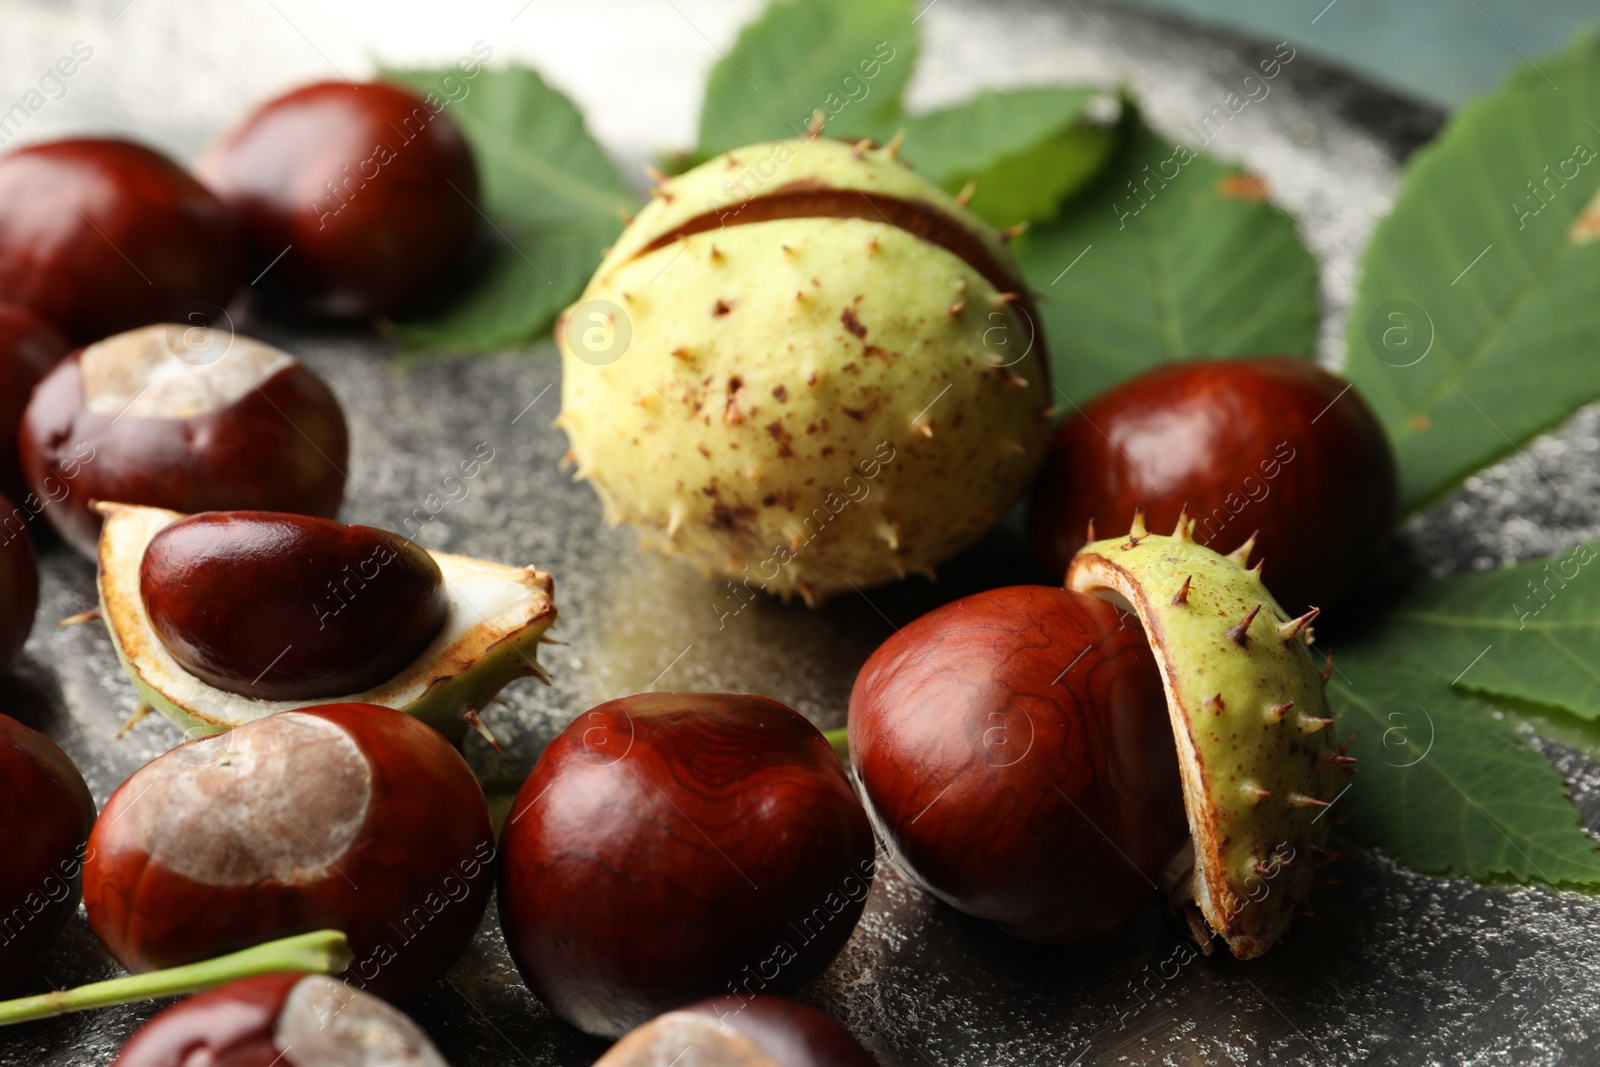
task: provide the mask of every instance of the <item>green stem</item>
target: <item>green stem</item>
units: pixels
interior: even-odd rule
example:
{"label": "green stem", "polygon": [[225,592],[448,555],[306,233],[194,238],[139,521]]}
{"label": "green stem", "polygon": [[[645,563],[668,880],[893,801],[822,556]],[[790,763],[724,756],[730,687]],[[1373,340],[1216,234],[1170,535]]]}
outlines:
{"label": "green stem", "polygon": [[823,736],[830,743],[841,762],[848,767],[850,762],[848,747],[848,727],[841,727],[836,729],[824,732]]}
{"label": "green stem", "polygon": [[324,930],[264,943],[235,953],[192,964],[107,980],[70,989],[0,1002],[0,1026],[52,1017],[62,1014],[147,999],[200,992],[245,977],[290,971],[323,974],[341,974],[353,960],[345,935],[340,931]]}

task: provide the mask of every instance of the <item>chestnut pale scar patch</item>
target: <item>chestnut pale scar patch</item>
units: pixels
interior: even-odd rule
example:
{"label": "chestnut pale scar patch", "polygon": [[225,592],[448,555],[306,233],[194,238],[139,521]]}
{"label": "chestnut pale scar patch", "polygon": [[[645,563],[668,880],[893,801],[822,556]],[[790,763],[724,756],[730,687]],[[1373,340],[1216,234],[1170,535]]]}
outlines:
{"label": "chestnut pale scar patch", "polygon": [[709,1016],[687,1011],[678,1011],[665,1014],[634,1030],[618,1041],[595,1067],[650,1067],[671,1062],[675,1067],[773,1067],[778,1062],[763,1051],[748,1038]]}
{"label": "chestnut pale scar patch", "polygon": [[285,1067],[449,1067],[423,1031],[413,1021],[381,999],[324,975],[311,975],[294,984],[279,1013],[273,1035],[273,1044],[281,1051]]}
{"label": "chestnut pale scar patch", "polygon": [[322,718],[286,711],[261,720],[250,727],[196,741],[133,775],[129,801],[117,816],[126,822],[126,841],[147,853],[152,863],[204,885],[225,886],[321,877],[336,867],[365,824],[371,800],[373,772],[366,757],[343,728]]}
{"label": "chestnut pale scar patch", "polygon": [[297,362],[290,355],[265,343],[226,332],[178,324],[155,324],[115,336],[86,347],[79,360],[86,408],[100,415],[178,419],[196,417],[231,405]]}

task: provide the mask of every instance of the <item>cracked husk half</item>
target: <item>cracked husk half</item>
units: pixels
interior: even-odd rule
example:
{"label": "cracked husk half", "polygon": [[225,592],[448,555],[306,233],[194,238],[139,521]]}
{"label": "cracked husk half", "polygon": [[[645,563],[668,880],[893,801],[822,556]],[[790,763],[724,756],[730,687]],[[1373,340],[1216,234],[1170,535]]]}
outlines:
{"label": "cracked husk half", "polygon": [[1343,790],[1354,761],[1338,750],[1324,693],[1325,677],[1309,651],[1316,609],[1291,620],[1261,583],[1260,568],[1246,569],[1252,540],[1226,556],[1194,543],[1188,517],[1181,517],[1172,536],[1148,533],[1139,515],[1125,537],[1090,541],[1070,563],[1066,587],[1127,604],[1140,618],[1160,669],[1176,743],[1193,848],[1189,889],[1205,927],[1190,912],[1197,939],[1206,946],[1205,925],[1222,937],[1235,956],[1257,958],[1283,936],[1296,914],[1305,914],[1318,867],[1333,856],[1324,848],[1332,819],[1327,809]]}

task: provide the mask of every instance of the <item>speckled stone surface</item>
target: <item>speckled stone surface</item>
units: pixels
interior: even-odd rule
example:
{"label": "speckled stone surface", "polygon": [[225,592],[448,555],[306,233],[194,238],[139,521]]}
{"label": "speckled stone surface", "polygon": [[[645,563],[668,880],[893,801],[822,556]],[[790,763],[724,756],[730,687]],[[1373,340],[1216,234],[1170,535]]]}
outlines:
{"label": "speckled stone surface", "polygon": [[[1583,1063],[1600,1057],[1600,899],[1538,888],[1503,890],[1412,874],[1381,856],[1358,851],[1287,942],[1258,962],[1189,958],[1183,931],[1155,905],[1106,941],[1071,951],[1027,948],[954,913],[884,869],[848,950],[807,996],[846,1022],[885,1064],[921,1067],[1087,1063]],[[789,703],[825,727],[840,725],[856,667],[895,624],[978,587],[1037,578],[1017,537],[1003,529],[951,565],[937,587],[919,580],[814,611],[762,601],[718,621],[730,604],[696,574],[636,553],[630,532],[603,528],[597,500],[562,469],[553,348],[396,367],[389,345],[361,332],[299,334],[243,315],[239,327],[296,352],[329,380],[345,403],[354,431],[347,520],[395,527],[481,442],[494,450],[481,476],[421,533],[425,546],[549,568],[556,576],[562,646],[548,648],[554,686],[518,683],[486,717],[507,748],[497,755],[472,737],[468,753],[490,779],[517,780],[555,730],[594,702],[652,687],[758,691]],[[704,72],[755,4],[651,0],[415,4],[0,0],[0,108],[22,94],[75,39],[92,42],[95,56],[21,131],[19,142],[85,129],[133,131],[187,159],[248,102],[299,80],[370,72],[372,62],[448,62],[482,38],[503,58],[532,60],[581,101],[598,136],[632,171],[656,149],[690,141]],[[1056,4],[935,0],[921,19],[925,55],[911,93],[919,107],[955,100],[982,85],[1125,80],[1160,128],[1175,135],[1223,99],[1272,48],[1086,0]],[[1440,120],[1299,58],[1208,147],[1262,173],[1319,258],[1325,319],[1320,358],[1336,366],[1360,250],[1393,196],[1400,161]],[[99,625],[54,626],[94,602],[92,567],[57,546],[45,553],[44,603],[23,665],[0,685],[0,708],[52,733],[78,761],[100,803],[135,768],[181,739],[173,727],[154,717],[116,738],[134,698]],[[1506,564],[1600,536],[1600,416],[1589,410],[1406,527],[1406,542],[1424,569],[1439,574]],[[605,1048],[553,1019],[520,984],[490,912],[480,936],[446,980],[406,1004],[456,1066],[588,1064]],[[0,1031],[0,1066],[101,1066],[152,1008],[144,1005]],[[34,986],[66,986],[116,973],[79,918]],[[1566,745],[1540,742],[1568,779],[1591,827],[1600,827],[1600,765]]]}

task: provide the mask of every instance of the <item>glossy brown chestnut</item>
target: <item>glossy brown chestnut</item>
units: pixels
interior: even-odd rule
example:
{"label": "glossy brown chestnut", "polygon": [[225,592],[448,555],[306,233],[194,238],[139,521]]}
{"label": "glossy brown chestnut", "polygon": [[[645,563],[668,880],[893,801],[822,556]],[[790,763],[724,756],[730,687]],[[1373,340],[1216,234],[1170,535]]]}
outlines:
{"label": "glossy brown chestnut", "polygon": [[51,739],[0,713],[0,855],[4,858],[0,865],[0,996],[12,990],[37,966],[78,906],[87,839],[96,816],[94,802],[77,768]]}
{"label": "glossy brown chestnut", "polygon": [[429,554],[399,534],[322,518],[258,511],[203,512],[172,523],[153,536],[140,563],[140,591],[154,632],[183,668],[216,688],[264,700],[304,700],[362,693],[394,677],[431,643],[445,624],[449,608],[440,568]]}
{"label": "glossy brown chestnut", "polygon": [[843,947],[863,908],[875,868],[871,829],[827,740],[799,714],[767,698],[743,695],[648,693],[607,702],[579,716],[547,747],[517,797],[502,836],[501,919],[509,949],[529,987],[559,1016],[590,1033],[616,1036],[664,1011],[709,995],[794,992],[818,975]]}
{"label": "glossy brown chestnut", "polygon": [[[22,504],[29,491],[23,478],[17,451],[18,431],[24,411],[34,388],[68,351],[68,344],[54,327],[21,307],[0,303],[0,495]],[[34,509],[17,518],[27,523],[38,510]]]}
{"label": "glossy brown chestnut", "polygon": [[334,517],[343,498],[348,448],[347,428],[339,403],[323,381],[285,353],[253,339],[196,327],[160,324],[108,338],[65,359],[39,384],[24,414],[19,435],[20,464],[41,509],[56,530],[81,553],[93,557],[102,519],[88,505],[93,500],[163,507],[187,513],[212,510],[258,509]]}
{"label": "glossy brown chestnut", "polygon": [[1019,939],[1069,944],[1111,931],[1136,912],[1187,834],[1176,754],[1157,668],[1139,624],[1104,601],[1054,587],[1015,586],[974,594],[938,608],[906,626],[872,653],[855,681],[849,708],[850,754],[876,826],[897,863],[911,878],[963,912],[994,922]]}
{"label": "glossy brown chestnut", "polygon": [[470,148],[436,96],[425,99],[395,85],[341,82],[311,84],[266,102],[212,143],[196,167],[201,180],[240,212],[262,267],[282,254],[267,274],[315,312],[340,316],[369,316],[401,310],[423,293],[460,257],[478,228],[478,176]]}
{"label": "glossy brown chestnut", "polygon": [[1158,368],[1119,385],[1083,407],[1059,427],[1031,501],[1030,530],[1035,547],[1048,566],[1060,575],[1084,541],[1091,518],[1102,538],[1128,530],[1135,509],[1143,509],[1150,530],[1171,530],[1184,506],[1195,523],[1195,541],[1227,553],[1259,530],[1252,559],[1264,561],[1263,580],[1283,606],[1295,615],[1314,605],[1328,609],[1345,602],[1393,531],[1398,506],[1396,465],[1384,431],[1360,395],[1347,383],[1306,360],[1288,357],[1185,362]]}
{"label": "glossy brown chestnut", "polygon": [[8,669],[20,652],[30,632],[37,612],[39,575],[32,541],[26,525],[26,519],[19,516],[20,509],[14,507],[4,497],[0,497],[0,672]]}
{"label": "glossy brown chestnut", "polygon": [[274,714],[224,733],[183,744],[136,771],[110,798],[90,840],[82,890],[91,928],[113,957],[134,972],[189,963],[294,934],[334,928],[347,934],[355,960],[344,976],[348,983],[389,1000],[416,991],[445,973],[477,928],[492,885],[493,840],[484,794],[463,758],[434,729],[407,715],[375,705],[339,703]]}
{"label": "glossy brown chestnut", "polygon": [[241,280],[243,265],[241,234],[233,212],[173,161],[145,146],[127,140],[82,138],[31,145],[0,156],[0,300],[23,306],[53,323],[78,345],[144,324],[175,318],[188,323],[190,313],[202,308],[221,309]]}
{"label": "glossy brown chestnut", "polygon": [[425,1033],[408,1017],[380,999],[328,976],[281,973],[240,979],[187,999],[155,1015],[126,1042],[111,1067],[357,1067],[362,1064],[389,1067],[448,1067]]}
{"label": "glossy brown chestnut", "polygon": [[744,997],[732,995],[701,1001],[659,1016],[627,1033],[594,1067],[677,1067],[689,1061],[684,1049],[695,1049],[694,1064],[735,1067],[874,1067],[875,1061],[840,1024],[814,1008],[779,997],[763,995]]}

